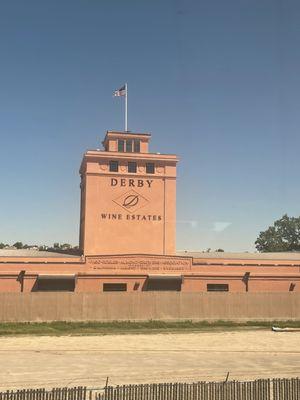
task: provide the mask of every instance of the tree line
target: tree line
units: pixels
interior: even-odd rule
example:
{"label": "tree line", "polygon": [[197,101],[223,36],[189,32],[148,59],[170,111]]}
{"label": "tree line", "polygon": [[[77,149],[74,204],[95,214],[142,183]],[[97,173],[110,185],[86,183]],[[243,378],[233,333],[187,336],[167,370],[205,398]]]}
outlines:
{"label": "tree line", "polygon": [[5,243],[1,242],[0,245],[0,249],[10,248],[21,249],[36,249],[40,251],[57,251],[61,250],[65,251],[70,250],[79,250],[79,246],[72,246],[71,244],[65,243],[61,244],[57,242],[52,245],[54,246],[40,245],[32,245],[24,244],[20,241],[17,241],[12,245]]}

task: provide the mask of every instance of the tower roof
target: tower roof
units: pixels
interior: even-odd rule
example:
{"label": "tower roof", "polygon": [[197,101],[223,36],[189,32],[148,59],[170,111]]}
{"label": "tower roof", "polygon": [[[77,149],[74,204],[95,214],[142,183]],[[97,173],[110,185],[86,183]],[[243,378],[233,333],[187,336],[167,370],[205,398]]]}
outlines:
{"label": "tower roof", "polygon": [[105,148],[106,146],[106,145],[110,139],[124,139],[122,140],[131,139],[142,139],[148,142],[152,134],[148,133],[139,133],[127,131],[107,131],[104,139],[102,143]]}

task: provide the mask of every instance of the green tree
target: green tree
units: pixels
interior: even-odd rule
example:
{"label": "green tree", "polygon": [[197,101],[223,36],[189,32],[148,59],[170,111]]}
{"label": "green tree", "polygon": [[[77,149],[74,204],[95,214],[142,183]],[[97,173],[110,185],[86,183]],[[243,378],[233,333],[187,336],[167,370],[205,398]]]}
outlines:
{"label": "green tree", "polygon": [[53,244],[53,248],[55,249],[59,249],[60,248],[60,244],[57,242]]}
{"label": "green tree", "polygon": [[21,242],[17,242],[12,245],[18,249],[22,249],[23,247],[23,243]]}
{"label": "green tree", "polygon": [[64,243],[64,245],[63,243],[61,247],[63,250],[67,250],[72,248],[72,246],[70,244],[66,243]]}
{"label": "green tree", "polygon": [[5,246],[5,244],[1,242],[0,245],[0,249],[3,249]]}
{"label": "green tree", "polygon": [[286,214],[280,219],[275,221],[273,225],[268,228],[267,230],[260,232],[259,236],[255,242],[256,249],[260,252],[273,252],[296,251],[300,251],[300,217],[290,217]]}

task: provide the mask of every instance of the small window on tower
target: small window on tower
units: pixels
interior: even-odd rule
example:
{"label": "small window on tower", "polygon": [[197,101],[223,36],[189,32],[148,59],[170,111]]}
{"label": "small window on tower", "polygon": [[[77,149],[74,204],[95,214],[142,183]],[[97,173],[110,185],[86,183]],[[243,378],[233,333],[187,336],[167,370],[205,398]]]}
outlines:
{"label": "small window on tower", "polygon": [[150,174],[154,174],[155,172],[154,163],[146,163],[146,173]]}
{"label": "small window on tower", "polygon": [[126,139],[126,152],[132,152],[132,146],[133,142],[132,139],[128,139],[127,141]]}
{"label": "small window on tower", "polygon": [[134,151],[135,153],[139,153],[140,151],[140,140],[136,139],[134,141]]}
{"label": "small window on tower", "polygon": [[109,164],[109,171],[112,172],[118,172],[118,161],[110,161]]}
{"label": "small window on tower", "polygon": [[128,162],[128,172],[131,173],[136,173],[137,171],[137,166],[136,162]]}
{"label": "small window on tower", "polygon": [[124,152],[124,140],[119,139],[118,142],[118,152]]}

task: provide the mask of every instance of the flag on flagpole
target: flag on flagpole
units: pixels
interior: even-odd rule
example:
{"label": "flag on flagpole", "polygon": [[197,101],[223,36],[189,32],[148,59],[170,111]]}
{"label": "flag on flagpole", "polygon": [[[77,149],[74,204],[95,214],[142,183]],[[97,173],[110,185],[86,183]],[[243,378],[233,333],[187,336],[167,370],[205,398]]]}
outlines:
{"label": "flag on flagpole", "polygon": [[113,97],[117,97],[124,96],[125,98],[125,132],[129,131],[128,130],[128,119],[127,114],[128,106],[127,108],[128,92],[128,87],[126,82],[121,88],[115,91],[114,90]]}
{"label": "flag on flagpole", "polygon": [[113,96],[116,97],[125,96],[126,94],[126,85],[123,85],[121,88],[115,91],[114,92]]}

